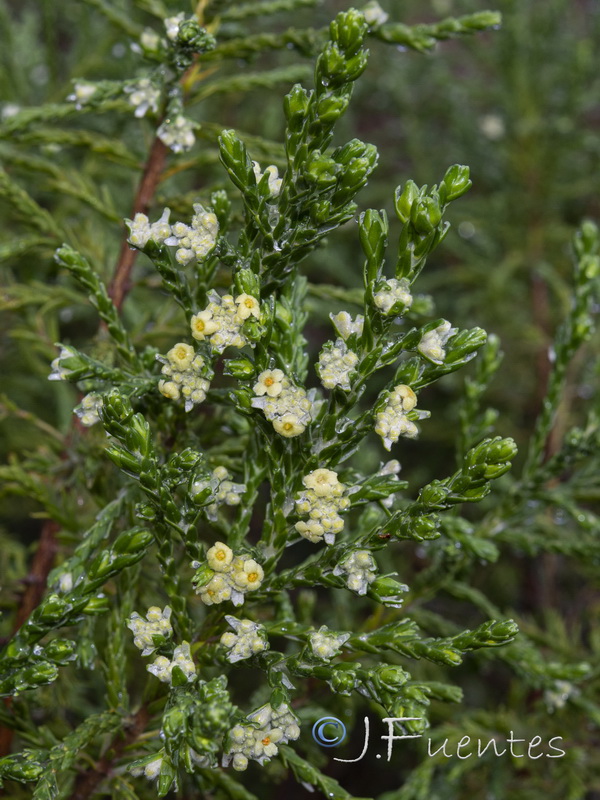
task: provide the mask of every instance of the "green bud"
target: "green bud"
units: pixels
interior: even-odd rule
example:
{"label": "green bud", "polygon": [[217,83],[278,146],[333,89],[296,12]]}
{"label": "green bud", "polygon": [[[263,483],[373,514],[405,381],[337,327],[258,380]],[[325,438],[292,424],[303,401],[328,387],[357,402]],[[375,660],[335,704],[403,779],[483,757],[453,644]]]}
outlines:
{"label": "green bud", "polygon": [[355,669],[344,669],[340,668],[336,665],[333,669],[328,683],[332,690],[337,693],[342,695],[349,696],[358,684],[358,681]]}
{"label": "green bud", "polygon": [[113,553],[124,554],[128,553],[131,554],[138,553],[148,547],[153,540],[153,537],[151,533],[142,529],[135,528],[121,534],[114,543],[113,548]]}
{"label": "green bud", "polygon": [[32,665],[22,670],[16,685],[17,690],[30,688],[51,683],[58,677],[58,667],[52,663],[43,661]]}
{"label": "green bud", "polygon": [[372,677],[376,685],[379,685],[386,690],[392,692],[396,692],[411,677],[408,673],[400,667],[389,665],[383,665],[372,671]]}
{"label": "green bud", "polygon": [[50,594],[45,600],[39,608],[39,618],[44,622],[49,623],[58,621],[70,610],[70,606],[63,598],[56,594]]}
{"label": "green bud", "polygon": [[472,182],[469,177],[470,173],[469,166],[454,165],[447,170],[442,183],[439,188],[440,196],[443,203],[450,202],[460,197],[467,192],[472,185]]}
{"label": "green bud", "polygon": [[65,639],[54,639],[43,648],[43,656],[56,663],[61,664],[65,664],[75,659],[76,642]]}
{"label": "green bud", "polygon": [[420,193],[419,188],[411,179],[405,185],[403,190],[399,185],[395,192],[395,210],[398,217],[402,223],[406,224],[411,217],[412,208]]}
{"label": "green bud", "polygon": [[330,23],[330,38],[340,46],[348,56],[355,54],[360,48],[366,34],[368,27],[363,14],[355,9],[351,9],[347,11],[339,13],[337,17]]}
{"label": "green bud", "polygon": [[419,198],[412,206],[411,213],[411,222],[418,233],[422,235],[426,235],[436,228],[440,222],[442,217],[442,213],[437,196]]}
{"label": "green bud", "polygon": [[192,583],[193,583],[195,587],[201,587],[208,583],[214,575],[216,573],[206,564],[202,564],[196,571],[192,579]]}
{"label": "green bud", "polygon": [[422,488],[419,494],[418,501],[425,506],[433,508],[445,508],[445,501],[450,491],[447,486],[436,480]]}
{"label": "green bud", "polygon": [[250,269],[241,269],[237,271],[234,280],[234,286],[237,294],[248,294],[260,300],[260,279],[258,275]]}
{"label": "green bud", "polygon": [[110,609],[111,605],[110,599],[106,596],[100,595],[91,598],[83,608],[82,613],[89,615],[104,613]]}
{"label": "green bud", "polygon": [[334,160],[323,155],[317,150],[312,155],[304,170],[304,177],[307,182],[312,183],[322,188],[330,186],[336,183],[339,167]]}
{"label": "green bud", "polygon": [[402,603],[401,595],[409,590],[405,584],[400,583],[391,577],[387,576],[382,576],[375,579],[370,585],[368,589],[368,596],[389,607],[400,607]]}
{"label": "green bud", "polygon": [[284,98],[284,111],[286,118],[289,133],[298,133],[303,129],[308,113],[310,99],[307,91],[301,85],[296,84]]}
{"label": "green bud", "polygon": [[254,364],[247,358],[240,358],[238,359],[229,359],[224,362],[224,374],[240,379],[248,379],[253,378],[256,374],[256,369]]}
{"label": "green bud", "polygon": [[332,212],[332,203],[328,200],[320,200],[310,205],[310,212],[311,220],[314,224],[319,225],[327,222],[331,218]]}
{"label": "green bud", "polygon": [[325,95],[318,100],[317,107],[317,115],[321,123],[334,123],[347,109],[349,102],[349,97],[345,96]]}

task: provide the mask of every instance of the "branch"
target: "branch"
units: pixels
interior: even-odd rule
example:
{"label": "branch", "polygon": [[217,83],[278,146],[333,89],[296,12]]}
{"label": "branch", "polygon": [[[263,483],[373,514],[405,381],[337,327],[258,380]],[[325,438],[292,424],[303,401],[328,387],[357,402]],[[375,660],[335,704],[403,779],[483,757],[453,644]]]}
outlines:
{"label": "branch", "polygon": [[[155,137],[150,151],[132,208],[131,216],[132,220],[136,213],[147,213],[152,201],[164,167],[168,149],[158,137]],[[125,236],[121,246],[119,258],[108,292],[116,307],[120,309],[131,287],[130,276],[138,252],[130,247]]]}
{"label": "branch", "polygon": [[131,719],[124,735],[120,733],[121,738],[112,741],[105,754],[97,763],[94,769],[87,770],[79,774],[75,782],[74,788],[69,800],[90,800],[100,783],[111,773],[114,764],[122,755],[124,750],[136,740],[144,730],[150,718],[150,714],[145,706],[142,706]]}
{"label": "branch", "polygon": [[[30,571],[24,581],[26,585],[16,616],[13,635],[17,632],[33,611],[40,603],[45,590],[48,576],[53,564],[57,548],[57,542],[56,535],[60,527],[54,520],[46,520],[43,524],[37,549],[33,559]],[[0,730],[0,757],[10,754],[14,730],[3,726]],[[4,700],[7,710],[12,705],[12,697],[8,697]]]}

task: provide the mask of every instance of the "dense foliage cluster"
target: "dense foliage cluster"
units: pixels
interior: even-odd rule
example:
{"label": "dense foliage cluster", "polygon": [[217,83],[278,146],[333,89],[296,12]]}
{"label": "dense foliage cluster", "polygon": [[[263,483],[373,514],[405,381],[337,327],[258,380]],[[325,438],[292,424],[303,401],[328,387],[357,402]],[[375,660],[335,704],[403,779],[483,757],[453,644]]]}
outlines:
{"label": "dense foliage cluster", "polygon": [[[3,626],[0,779],[14,798],[208,796],[249,800],[316,789],[327,797],[462,798],[484,789],[495,796],[587,797],[598,761],[588,745],[599,723],[597,604],[584,593],[591,622],[577,620],[581,608],[552,607],[551,585],[592,579],[598,568],[598,362],[581,358],[593,341],[600,273],[600,235],[594,222],[583,222],[573,237],[570,302],[552,345],[538,411],[518,446],[484,396],[503,362],[498,337],[456,316],[438,316],[424,267],[433,260],[433,283],[452,231],[448,219],[472,186],[468,167],[454,164],[423,186],[401,175],[395,191],[384,157],[384,209],[368,208],[361,198],[380,189],[377,147],[347,134],[355,86],[367,85],[369,54],[391,44],[423,53],[440,41],[499,27],[500,15],[486,10],[413,26],[396,21],[373,0],[360,9],[295,0],[236,3],[206,0],[189,9],[152,0],[87,0],[65,33],[69,53],[91,40],[90,18],[100,27],[92,64],[79,60],[68,95],[3,104],[0,125],[0,195],[19,225],[0,244],[8,275],[2,290],[5,385],[2,554]],[[217,98],[288,84],[273,139],[233,128]],[[8,24],[7,75],[35,29],[34,16],[15,17],[2,5]],[[48,35],[46,73],[32,65],[40,86],[59,83],[61,42]],[[330,752],[319,737],[328,716],[351,732],[345,746]],[[547,605],[522,603],[516,593],[537,579]],[[507,364],[501,373],[514,409],[520,392]],[[368,720],[376,743],[355,762]],[[290,11],[299,16],[287,30],[270,19]],[[390,717],[388,761],[377,751]],[[392,734],[416,739],[392,752]],[[467,737],[473,756],[451,758]],[[333,266],[329,284],[318,269],[329,257]],[[28,573],[28,540],[36,544]],[[478,742],[495,744],[477,757]],[[312,15],[334,18],[316,27]],[[531,755],[534,736],[544,753]]]}

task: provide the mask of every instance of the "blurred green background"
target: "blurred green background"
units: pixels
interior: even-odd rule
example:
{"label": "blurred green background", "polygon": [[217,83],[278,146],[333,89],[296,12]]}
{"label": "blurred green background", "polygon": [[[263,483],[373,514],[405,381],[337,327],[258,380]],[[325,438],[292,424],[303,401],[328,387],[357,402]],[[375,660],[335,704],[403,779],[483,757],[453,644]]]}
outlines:
{"label": "blurred green background", "polygon": [[[438,44],[431,53],[422,54],[372,41],[370,63],[337,136],[337,142],[356,136],[379,147],[380,166],[359,200],[361,207],[392,209],[393,188],[410,178],[421,184],[438,182],[451,163],[469,164],[474,188],[450,209],[451,232],[418,281],[417,292],[432,295],[437,313],[462,327],[478,325],[499,335],[506,358],[486,398],[499,411],[498,434],[514,437],[524,452],[544,396],[553,334],[569,306],[572,266],[570,239],[583,217],[600,218],[599,182],[600,168],[600,4],[593,0],[498,0],[492,5],[480,0],[382,0],[390,18],[410,25],[492,8],[503,12],[502,30]],[[73,78],[118,80],[145,74],[144,62],[131,50],[127,24],[158,26],[160,10],[180,11],[181,3],[113,2],[120,15],[110,17],[102,0],[1,1],[0,6],[0,259],[2,266],[0,297],[0,455],[7,464],[26,464],[36,486],[25,487],[7,473],[0,504],[0,572],[3,582],[1,635],[9,636],[29,558],[40,533],[40,486],[87,514],[92,462],[104,447],[102,435],[72,430],[73,387],[46,383],[57,340],[103,351],[96,316],[77,287],[53,262],[53,250],[63,239],[82,251],[109,282],[153,132],[149,120],[135,120],[124,102],[111,113],[55,116],[15,125],[19,110],[66,102]],[[451,797],[600,798],[596,731],[583,729],[579,712],[571,706],[550,711],[540,693],[531,692],[507,666],[486,667],[483,658],[452,673],[467,695],[467,706],[452,720],[459,732],[495,713],[524,717],[534,733],[571,737],[577,743],[555,769],[527,762],[527,772],[484,766],[467,780],[455,775]],[[166,204],[181,214],[227,180],[217,161],[215,139],[219,127],[236,127],[262,165],[280,162],[283,126],[282,97],[291,84],[231,93],[226,81],[246,72],[290,66],[298,80],[310,82],[311,58],[291,48],[225,64],[210,64],[191,92],[205,98],[189,107],[188,114],[202,124],[196,147],[187,155],[169,158],[153,210],[155,217]],[[521,543],[504,546],[501,559],[472,577],[500,609],[512,609],[524,629],[542,646],[565,657],[599,663],[597,560],[540,552],[539,542],[528,551]],[[356,223],[349,223],[305,262],[311,308],[320,315],[306,332],[313,358],[331,332],[328,311],[359,310],[334,290],[362,285]],[[412,488],[452,470],[459,397],[464,378],[462,370],[429,390],[426,405],[433,413],[419,441],[404,448],[403,467]],[[163,346],[182,325],[174,304],[165,304],[147,260],[139,257],[124,315],[138,342]],[[598,337],[577,357],[556,431],[557,447],[565,430],[580,422],[598,387]],[[423,760],[413,751],[391,770],[374,761],[334,773],[356,794],[372,792],[369,776],[376,768],[382,790],[398,787],[400,774]],[[327,1],[267,20],[269,30],[322,26],[350,3]],[[418,547],[395,567],[406,582],[423,567]],[[227,22],[224,31],[230,38],[262,29],[263,19]],[[469,625],[459,600],[436,610]],[[360,468],[377,467],[380,454],[374,444]],[[32,211],[31,199],[50,216]],[[67,550],[71,534],[65,534],[60,545]]]}

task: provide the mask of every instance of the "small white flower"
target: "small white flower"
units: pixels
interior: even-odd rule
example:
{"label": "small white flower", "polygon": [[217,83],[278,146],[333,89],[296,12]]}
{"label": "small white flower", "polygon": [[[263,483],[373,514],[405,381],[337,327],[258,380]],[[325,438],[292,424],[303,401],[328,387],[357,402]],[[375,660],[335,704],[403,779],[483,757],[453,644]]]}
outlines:
{"label": "small white flower", "polygon": [[173,118],[166,119],[157,130],[157,135],[166,146],[176,153],[183,152],[191,149],[195,142],[194,123],[181,114]]}
{"label": "small white flower", "polygon": [[178,248],[175,255],[176,261],[184,266],[190,263],[193,259],[202,260],[211,252],[216,243],[219,229],[217,217],[213,212],[208,212],[200,203],[194,203],[194,213],[190,226],[180,222],[173,225],[171,229],[171,235],[165,239],[165,243],[170,246],[174,246]]}
{"label": "small white flower", "polygon": [[163,758],[162,757],[158,757],[145,765],[144,772],[145,777],[151,780],[156,779],[159,775],[161,770]]}
{"label": "small white flower", "polygon": [[137,213],[132,220],[126,219],[125,223],[129,230],[129,235],[128,240],[129,244],[138,249],[143,249],[151,239],[159,244],[163,243],[170,234],[171,229],[169,223],[170,209],[165,208],[160,218],[155,223],[150,223],[149,218],[144,213]]}
{"label": "small white flower", "polygon": [[225,544],[221,542],[218,542],[208,550],[206,558],[209,566],[217,572],[227,572],[233,559],[233,551]]}
{"label": "small white flower", "polygon": [[270,397],[276,397],[281,394],[283,387],[283,383],[284,373],[279,369],[267,370],[260,373],[257,379],[257,383],[254,385],[253,390],[256,395],[261,396],[266,394]]}
{"label": "small white flower", "polygon": [[157,112],[161,94],[159,89],[154,86],[149,78],[142,78],[137,83],[125,87],[125,91],[129,96],[129,102],[135,109],[134,115],[139,118],[143,117],[147,111]]}
{"label": "small white flower", "polygon": [[144,28],[140,37],[140,43],[143,49],[149,52],[154,52],[159,49],[161,42],[161,38],[155,31],[150,28]]}
{"label": "small white flower", "polygon": [[84,426],[90,427],[100,421],[100,412],[103,406],[103,398],[99,395],[94,393],[90,393],[83,397],[79,405],[73,410]]}
{"label": "small white flower", "polygon": [[444,347],[449,338],[457,332],[457,328],[452,328],[451,323],[445,320],[433,330],[424,334],[417,347],[418,351],[429,360],[438,365],[442,364],[446,356]]}
{"label": "small white flower", "polygon": [[264,572],[262,566],[253,559],[248,559],[244,560],[239,557],[237,557],[232,565],[232,578],[235,585],[243,591],[259,588],[264,577]]}
{"label": "small white flower", "polygon": [[326,626],[322,626],[318,631],[309,634],[309,642],[313,655],[317,658],[327,661],[340,653],[342,645],[350,638],[351,634],[349,633],[338,634],[330,631]]}
{"label": "small white flower", "polygon": [[354,321],[347,311],[342,311],[335,315],[331,314],[329,315],[336,330],[339,335],[345,342],[352,334],[362,335],[364,324],[364,316],[358,314]]}
{"label": "small white flower", "polygon": [[137,766],[130,767],[130,773],[134,776],[139,776],[143,775],[150,780],[155,780],[160,774],[163,758],[160,754],[151,758],[149,757],[143,760],[143,762]]}
{"label": "small white flower", "polygon": [[344,489],[343,483],[341,484],[335,471],[323,468],[319,468],[304,476],[302,480],[304,485],[308,489],[312,489],[318,497],[342,496]]}
{"label": "small white flower", "polygon": [[345,575],[347,588],[360,595],[365,595],[368,590],[368,586],[375,580],[377,569],[373,556],[368,550],[359,550],[351,553],[347,556],[334,568],[333,572],[334,576]]}
{"label": "small white flower", "polygon": [[[414,422],[406,417],[407,413],[415,409],[417,399],[415,393],[406,385],[402,384],[395,387],[388,395],[385,406],[375,415],[375,432],[382,437],[385,449],[390,450],[391,444],[397,442],[400,436],[404,436],[408,438],[415,438],[418,433],[418,429]],[[428,416],[428,412],[420,411],[415,413],[421,418]]]}
{"label": "small white flower", "polygon": [[0,114],[0,118],[4,121],[14,116],[20,112],[21,108],[20,106],[14,103],[6,103],[2,108]]}
{"label": "small white flower", "polygon": [[222,645],[228,649],[227,660],[231,663],[248,658],[257,653],[262,652],[269,647],[264,627],[259,624],[247,619],[241,620],[229,615],[224,617],[236,633],[227,632],[223,634],[220,641]]}
{"label": "small white flower", "polygon": [[170,41],[174,41],[177,39],[181,23],[185,20],[185,12],[180,12],[179,14],[164,19],[164,23],[167,37]]}
{"label": "small white flower", "polygon": [[84,81],[76,81],[73,86],[74,92],[67,97],[67,100],[75,103],[75,107],[80,110],[89,102],[97,90],[97,86],[95,84]]}
{"label": "small white flower", "polygon": [[260,306],[258,301],[252,296],[244,293],[235,298],[236,305],[238,306],[237,312],[240,319],[245,320],[252,316],[258,319],[260,318]]}
{"label": "small white flower", "polygon": [[162,610],[158,607],[154,606],[149,608],[146,615],[146,619],[144,619],[136,612],[132,613],[126,626],[134,633],[134,644],[138,649],[142,650],[142,656],[150,655],[156,649],[154,643],[154,636],[161,636],[169,639],[173,631],[170,621],[171,613],[171,609],[168,605]]}
{"label": "small white flower", "polygon": [[72,347],[61,345],[59,355],[51,363],[52,371],[48,377],[48,380],[55,381],[67,380],[74,371],[74,370],[68,368],[63,364],[66,360],[77,357],[77,353]]}
{"label": "small white flower", "polygon": [[181,645],[177,646],[174,651],[174,658],[171,660],[164,656],[157,657],[153,663],[147,666],[147,670],[161,681],[167,683],[171,683],[172,679],[172,671],[175,666],[179,667],[187,678],[188,682],[194,678],[196,673],[196,668],[191,656],[190,647],[189,643],[184,641]]}
{"label": "small white flower", "polygon": [[338,386],[347,392],[351,389],[350,377],[359,361],[358,355],[347,348],[344,340],[338,339],[334,344],[330,342],[326,344],[320,354],[316,370],[325,389],[332,389]]}
{"label": "small white flower", "polygon": [[375,305],[381,310],[384,315],[389,314],[394,306],[400,301],[406,310],[412,305],[413,299],[407,279],[404,278],[399,280],[395,279],[387,280],[381,289],[375,293],[374,298]]}
{"label": "small white flower", "polygon": [[381,7],[376,0],[370,0],[362,10],[364,15],[365,20],[371,28],[378,28],[388,20],[389,16]]}
{"label": "small white flower", "polygon": [[65,593],[70,592],[73,587],[73,577],[71,572],[67,572],[60,575],[58,582],[58,588],[60,592]]}
{"label": "small white flower", "polygon": [[[281,190],[282,180],[279,176],[277,166],[271,165],[265,169],[264,174],[268,174],[268,188],[271,196],[274,197],[278,196]],[[259,183],[263,176],[258,162],[253,161],[253,169],[256,179],[257,184]]]}

